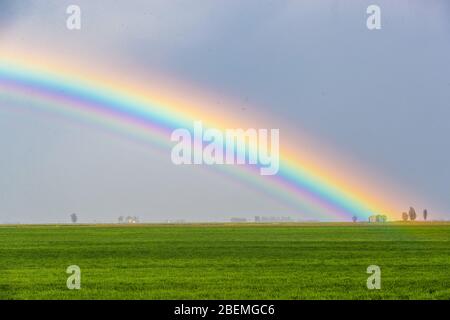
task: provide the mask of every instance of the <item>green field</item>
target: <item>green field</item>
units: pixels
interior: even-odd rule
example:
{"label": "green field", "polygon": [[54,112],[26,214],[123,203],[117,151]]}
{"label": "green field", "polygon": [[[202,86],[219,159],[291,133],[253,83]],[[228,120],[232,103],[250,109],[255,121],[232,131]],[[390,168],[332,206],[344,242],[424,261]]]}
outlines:
{"label": "green field", "polygon": [[[150,225],[118,226],[110,225],[0,226],[0,299],[450,299],[450,223],[442,223],[338,224],[317,224],[257,225],[252,224],[232,225]],[[382,290],[368,290],[366,286],[367,275],[366,270],[369,265],[377,265],[381,267]],[[68,290],[66,268],[70,265],[78,265],[81,269],[81,290]]]}

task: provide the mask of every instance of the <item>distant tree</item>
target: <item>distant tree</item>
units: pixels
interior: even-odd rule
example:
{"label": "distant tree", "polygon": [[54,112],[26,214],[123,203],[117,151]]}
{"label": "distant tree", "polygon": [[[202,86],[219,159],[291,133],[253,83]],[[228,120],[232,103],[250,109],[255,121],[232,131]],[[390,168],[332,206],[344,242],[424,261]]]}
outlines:
{"label": "distant tree", "polygon": [[427,209],[424,209],[423,212],[423,218],[426,222],[428,215],[428,213]]}
{"label": "distant tree", "polygon": [[379,223],[383,223],[387,221],[387,216],[385,215],[381,215],[379,214],[375,216],[375,221]]}
{"label": "distant tree", "polygon": [[358,220],[357,216],[353,216],[352,219],[352,220],[354,223],[357,222],[357,218]]}
{"label": "distant tree", "polygon": [[74,213],[73,212],[70,216],[71,220],[72,223],[76,223],[78,219],[77,215]]}
{"label": "distant tree", "polygon": [[132,223],[133,218],[131,216],[127,216],[126,219],[126,223]]}
{"label": "distant tree", "polygon": [[124,219],[123,215],[122,217],[121,215],[118,219],[119,223],[123,223]]}
{"label": "distant tree", "polygon": [[415,209],[412,207],[410,207],[409,212],[409,217],[411,221],[414,221],[416,219],[417,215]]}
{"label": "distant tree", "polygon": [[403,221],[408,221],[409,215],[408,217],[408,213],[404,212],[403,211],[402,216]]}

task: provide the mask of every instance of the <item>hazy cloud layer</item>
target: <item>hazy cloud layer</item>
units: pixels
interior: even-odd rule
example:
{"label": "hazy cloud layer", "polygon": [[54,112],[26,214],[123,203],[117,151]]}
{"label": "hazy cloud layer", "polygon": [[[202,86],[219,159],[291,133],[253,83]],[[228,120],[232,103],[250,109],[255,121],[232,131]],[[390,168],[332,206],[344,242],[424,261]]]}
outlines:
{"label": "hazy cloud layer", "polygon": [[[35,42],[61,54],[79,53],[82,58],[104,56],[113,62],[117,60],[148,71],[159,70],[204,89],[233,97],[254,107],[246,112],[273,114],[291,126],[301,127],[322,141],[397,182],[405,188],[430,200],[422,204],[413,199],[403,206],[429,207],[432,217],[449,218],[450,160],[449,136],[450,66],[450,6],[447,0],[423,1],[377,1],[382,8],[383,30],[370,33],[365,26],[365,8],[373,1],[260,1],[185,1],[147,0],[123,1],[77,0],[83,11],[83,29],[77,33],[69,33],[65,27],[65,7],[73,2],[56,0],[40,1],[0,1],[0,26],[7,41]],[[196,168],[174,168],[168,157],[95,129],[77,126],[46,115],[14,111],[10,108],[3,108],[0,100],[0,199],[0,221],[66,221],[73,210],[79,214],[81,221],[110,221],[121,215],[138,215],[142,220],[187,219],[201,220],[261,214],[297,215],[295,211],[285,208],[266,196]]]}

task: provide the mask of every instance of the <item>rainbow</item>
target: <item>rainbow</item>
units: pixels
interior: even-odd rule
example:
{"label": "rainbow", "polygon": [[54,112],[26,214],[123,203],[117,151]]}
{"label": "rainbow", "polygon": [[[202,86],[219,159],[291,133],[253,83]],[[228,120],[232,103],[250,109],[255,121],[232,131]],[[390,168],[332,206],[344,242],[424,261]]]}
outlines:
{"label": "rainbow", "polygon": [[[179,128],[191,128],[193,121],[201,120],[205,126],[221,129],[236,128],[232,117],[215,116],[212,112],[201,111],[192,106],[168,102],[158,96],[158,92],[149,92],[146,88],[133,87],[128,84],[116,82],[105,76],[94,75],[90,73],[83,75],[57,67],[42,67],[42,63],[34,63],[0,55],[0,101],[2,105],[18,102],[37,109],[62,115],[69,118],[103,126],[166,151],[174,144],[170,140],[170,135],[173,130]],[[283,149],[280,155],[280,168],[277,176],[261,176],[256,166],[244,165],[234,166],[220,165],[204,167],[214,168],[236,180],[261,190],[269,197],[274,197],[290,207],[296,208],[299,215],[315,219],[338,220],[348,220],[353,214],[363,219],[371,214],[381,212],[385,213],[389,206],[373,199],[373,194],[362,194],[362,191],[351,189],[343,183],[332,178],[313,163],[308,163],[300,158],[295,151]]]}

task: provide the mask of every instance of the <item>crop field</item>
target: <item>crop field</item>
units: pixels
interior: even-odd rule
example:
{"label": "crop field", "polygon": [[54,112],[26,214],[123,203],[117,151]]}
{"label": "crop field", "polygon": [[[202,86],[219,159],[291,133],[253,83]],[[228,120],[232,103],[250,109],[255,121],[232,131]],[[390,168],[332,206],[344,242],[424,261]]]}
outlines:
{"label": "crop field", "polygon": [[[0,226],[0,299],[450,299],[450,223],[430,223],[347,224],[343,223],[267,224],[121,225],[82,225]],[[68,290],[66,283],[68,276],[66,270],[72,264],[81,268],[81,290]],[[366,268],[375,264],[381,268],[381,290],[368,290],[366,283],[369,275]]]}

